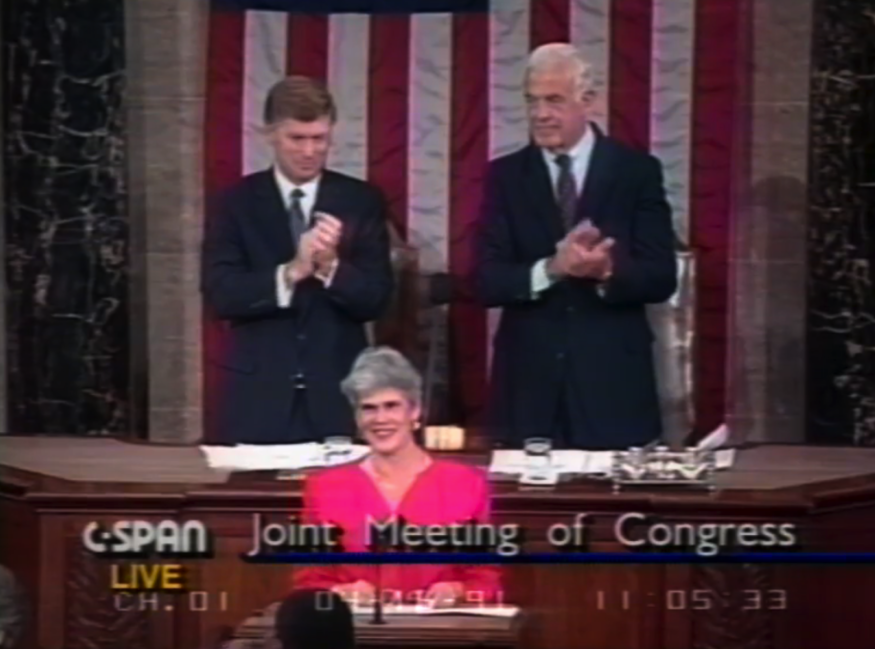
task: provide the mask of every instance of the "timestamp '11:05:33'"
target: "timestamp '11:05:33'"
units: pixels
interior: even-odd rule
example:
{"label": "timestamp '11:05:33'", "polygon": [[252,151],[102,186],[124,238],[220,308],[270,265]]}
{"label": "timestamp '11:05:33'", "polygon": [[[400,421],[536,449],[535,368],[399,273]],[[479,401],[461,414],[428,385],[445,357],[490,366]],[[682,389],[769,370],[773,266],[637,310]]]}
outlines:
{"label": "timestamp '11:05:33'", "polygon": [[597,590],[595,599],[597,611],[638,609],[643,607],[670,610],[699,610],[726,609],[776,611],[786,610],[788,606],[787,590],[781,589],[753,589],[725,591],[706,589],[672,589],[674,590],[652,591],[622,590],[618,591]]}

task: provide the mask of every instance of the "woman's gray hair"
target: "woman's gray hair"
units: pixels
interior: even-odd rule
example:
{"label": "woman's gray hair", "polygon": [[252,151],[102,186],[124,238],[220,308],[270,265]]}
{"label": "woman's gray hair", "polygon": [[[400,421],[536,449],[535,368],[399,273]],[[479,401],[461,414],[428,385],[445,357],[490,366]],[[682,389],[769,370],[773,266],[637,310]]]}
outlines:
{"label": "woman's gray hair", "polygon": [[418,405],[422,399],[422,378],[420,374],[405,356],[396,350],[386,346],[366,348],[357,358],[349,374],[341,383],[341,391],[355,408],[365,398],[376,392],[387,389],[393,389],[402,393],[412,402]]}
{"label": "woman's gray hair", "polygon": [[566,68],[574,77],[577,88],[581,94],[591,93],[595,91],[595,79],[593,67],[576,47],[567,43],[549,43],[536,48],[529,57],[525,72],[526,80],[531,73],[559,68]]}

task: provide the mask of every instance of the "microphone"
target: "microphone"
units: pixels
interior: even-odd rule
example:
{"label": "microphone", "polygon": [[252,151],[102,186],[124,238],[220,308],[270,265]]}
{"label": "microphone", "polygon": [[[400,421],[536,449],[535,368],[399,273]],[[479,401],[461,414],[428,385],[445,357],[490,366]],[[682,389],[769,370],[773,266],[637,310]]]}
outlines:
{"label": "microphone", "polygon": [[[378,561],[375,565],[375,585],[374,583],[375,595],[372,618],[369,623],[372,625],[383,625],[387,623],[384,617],[383,586],[382,579],[382,566]],[[390,543],[390,533],[385,524],[371,526],[371,552],[375,554],[382,554]]]}

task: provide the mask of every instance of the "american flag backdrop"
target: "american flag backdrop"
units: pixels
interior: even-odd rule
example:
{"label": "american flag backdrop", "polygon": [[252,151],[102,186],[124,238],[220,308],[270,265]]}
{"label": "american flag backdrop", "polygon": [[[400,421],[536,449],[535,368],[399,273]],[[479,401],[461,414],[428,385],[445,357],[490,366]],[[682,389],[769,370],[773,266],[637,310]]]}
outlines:
{"label": "american flag backdrop", "polygon": [[[527,53],[540,44],[561,40],[577,45],[598,71],[600,98],[596,119],[609,134],[659,157],[663,164],[679,237],[697,250],[696,342],[694,356],[695,406],[699,427],[710,429],[722,420],[725,408],[730,236],[733,217],[734,153],[738,146],[744,83],[738,72],[743,46],[741,0],[241,0],[214,0],[210,21],[206,121],[206,190],[209,194],[271,163],[270,153],[258,133],[266,90],[285,74],[304,74],[326,80],[338,103],[340,116],[330,167],[376,183],[387,194],[398,230],[420,250],[421,269],[465,275],[472,265],[471,240],[477,219],[486,161],[523,146],[528,140],[521,84]],[[492,334],[501,314],[466,304],[451,305],[447,318],[447,381],[457,395],[469,420],[477,417],[484,404]],[[224,329],[206,316],[204,333],[205,356],[221,354]],[[215,399],[211,377],[206,376],[205,399]]]}

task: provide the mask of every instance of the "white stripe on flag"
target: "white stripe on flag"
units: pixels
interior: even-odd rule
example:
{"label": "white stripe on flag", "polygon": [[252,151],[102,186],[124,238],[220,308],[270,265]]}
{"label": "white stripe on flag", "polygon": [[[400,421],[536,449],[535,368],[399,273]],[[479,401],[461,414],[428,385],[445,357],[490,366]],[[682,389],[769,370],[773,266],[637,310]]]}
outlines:
{"label": "white stripe on flag", "polygon": [[244,64],[242,126],[242,171],[244,175],[266,168],[272,164],[272,154],[260,131],[263,120],[263,108],[266,95],[272,85],[284,77],[286,66],[287,21],[285,13],[254,11],[247,11],[245,19]]}
{"label": "white stripe on flag", "polygon": [[695,0],[654,0],[653,52],[651,74],[652,94],[651,101],[650,150],[661,161],[664,168],[668,198],[672,206],[678,236],[684,241],[688,241],[689,221],[692,91],[695,19]]}
{"label": "white stripe on flag", "polygon": [[[449,14],[412,15],[410,23],[410,47],[408,121],[408,240],[419,250],[420,273],[446,272],[449,267],[450,172],[452,51],[452,18]],[[435,339],[433,377],[436,394],[445,393],[449,375],[448,324],[447,309],[443,307],[422,314],[425,320],[416,324]],[[433,403],[433,409],[439,411],[445,408],[445,403]]]}
{"label": "white stripe on flag", "polygon": [[584,57],[593,67],[596,79],[597,99],[591,117],[606,133],[608,129],[610,74],[610,12],[611,0],[571,0],[570,11],[570,29],[571,43],[578,47]]}
{"label": "white stripe on flag", "polygon": [[332,169],[366,180],[368,176],[367,169],[367,150],[369,35],[370,16],[362,14],[334,14],[330,16],[328,52],[328,86],[334,96],[338,109],[339,119],[335,130],[330,165]]}
{"label": "white stripe on flag", "polygon": [[489,89],[490,125],[489,156],[493,160],[528,144],[527,123],[522,86],[526,63],[530,48],[530,10],[531,0],[504,0],[490,16]]}
{"label": "white stripe on flag", "polygon": [[411,16],[411,25],[408,136],[409,165],[408,180],[408,211],[407,220],[411,243],[419,249],[421,271],[426,272],[444,272],[448,270],[450,201],[449,192],[451,84],[452,42],[452,17],[446,14],[421,14]]}
{"label": "white stripe on flag", "polygon": [[[528,140],[527,118],[522,95],[522,85],[530,44],[530,0],[504,0],[490,17],[489,86],[489,156],[491,160],[511,152],[526,145]],[[487,333],[487,371],[491,373],[494,337],[501,320],[501,309],[493,308],[488,310]]]}

